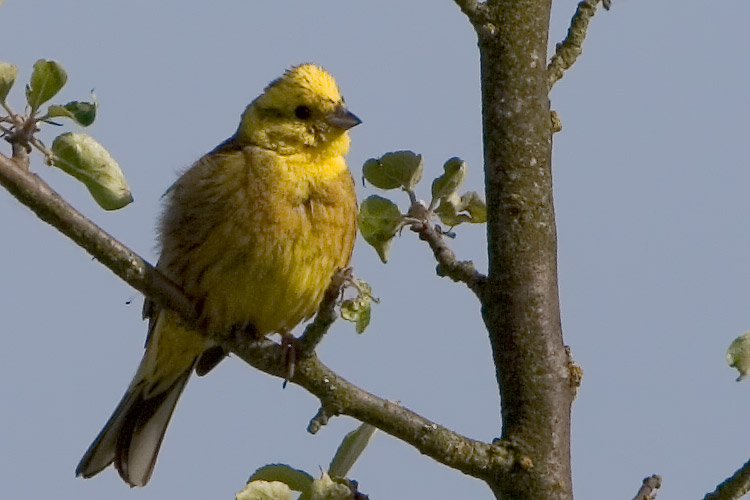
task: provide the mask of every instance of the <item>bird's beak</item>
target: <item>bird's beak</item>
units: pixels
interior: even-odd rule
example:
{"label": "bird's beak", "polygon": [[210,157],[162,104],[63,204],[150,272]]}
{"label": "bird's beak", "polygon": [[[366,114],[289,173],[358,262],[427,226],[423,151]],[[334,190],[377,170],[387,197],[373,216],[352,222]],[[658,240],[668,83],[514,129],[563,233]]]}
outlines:
{"label": "bird's beak", "polygon": [[326,122],[331,125],[340,129],[347,130],[361,123],[361,121],[357,116],[350,112],[348,110],[344,104],[341,104],[333,111],[325,117]]}

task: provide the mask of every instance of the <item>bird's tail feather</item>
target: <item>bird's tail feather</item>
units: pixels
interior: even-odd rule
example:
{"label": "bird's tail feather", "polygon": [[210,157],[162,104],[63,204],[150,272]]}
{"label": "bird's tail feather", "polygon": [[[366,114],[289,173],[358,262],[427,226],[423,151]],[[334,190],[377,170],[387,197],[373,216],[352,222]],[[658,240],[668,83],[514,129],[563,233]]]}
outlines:
{"label": "bird's tail feather", "polygon": [[76,475],[87,478],[96,474],[114,462],[115,466],[123,480],[132,486],[144,486],[150,478],[166,429],[178,400],[193,369],[195,361],[168,388],[152,394],[148,394],[148,386],[136,383],[129,388],[107,423],[82,458],[76,470]]}

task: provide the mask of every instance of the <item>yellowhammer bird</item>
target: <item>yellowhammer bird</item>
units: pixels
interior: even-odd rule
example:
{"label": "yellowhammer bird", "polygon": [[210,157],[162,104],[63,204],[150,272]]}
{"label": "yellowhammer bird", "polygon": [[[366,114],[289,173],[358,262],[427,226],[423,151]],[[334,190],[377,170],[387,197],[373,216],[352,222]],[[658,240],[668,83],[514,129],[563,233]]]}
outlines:
{"label": "yellowhammer bird", "polygon": [[186,328],[176,314],[147,303],[143,313],[151,319],[145,353],[136,374],[119,405],[78,465],[76,474],[89,478],[113,463],[123,479],[132,486],[144,486],[150,478],[169,419],[193,369],[201,375],[211,369],[224,355],[215,339],[238,330],[257,337],[276,332],[285,333],[315,313],[335,269],[348,265],[355,237],[357,208],[353,181],[344,160],[350,142],[347,131],[361,121],[346,108],[333,77],[319,66],[305,64],[292,68],[272,83],[245,109],[236,133],[190,167],[169,190],[160,228],[161,255],[158,268],[177,283],[197,302],[208,337]]}

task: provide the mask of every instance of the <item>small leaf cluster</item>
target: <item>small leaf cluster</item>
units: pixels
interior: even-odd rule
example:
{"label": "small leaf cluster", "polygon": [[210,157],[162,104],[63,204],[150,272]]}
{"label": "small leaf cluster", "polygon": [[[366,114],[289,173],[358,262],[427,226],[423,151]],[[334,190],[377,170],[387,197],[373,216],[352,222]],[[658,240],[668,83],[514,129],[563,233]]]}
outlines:
{"label": "small leaf cluster", "polygon": [[750,372],[750,332],[746,332],[733,340],[727,351],[726,358],[729,366],[737,369],[739,373],[737,381],[743,380]]}
{"label": "small leaf cluster", "polygon": [[29,83],[24,87],[27,106],[25,114],[17,114],[11,109],[6,100],[19,72],[17,66],[0,61],[0,104],[7,114],[0,117],[0,135],[12,144],[22,147],[28,152],[35,148],[44,154],[47,163],[56,166],[80,181],[86,186],[94,199],[103,209],[112,210],[124,207],[133,200],[130,189],[118,164],[100,143],[91,137],[80,133],[65,133],[57,137],[49,150],[36,136],[40,124],[61,125],[52,120],[58,118],[68,119],[81,126],[87,127],[95,121],[97,110],[97,103],[92,93],[92,102],[73,101],[63,104],[50,104],[43,113],[41,108],[59,93],[67,81],[67,72],[59,62],[40,59],[34,64]]}
{"label": "small leaf cluster", "polygon": [[444,173],[433,180],[431,188],[431,200],[428,205],[416,199],[415,189],[422,177],[424,168],[422,156],[411,151],[388,152],[379,158],[368,159],[363,166],[363,179],[374,186],[384,190],[400,189],[408,194],[411,206],[405,215],[393,201],[377,195],[373,195],[364,200],[360,206],[359,225],[362,236],[377,252],[382,262],[386,262],[393,239],[405,225],[428,223],[434,215],[444,224],[452,228],[462,223],[486,223],[486,204],[478,193],[474,192],[459,193],[459,189],[466,176],[467,163],[457,157],[447,160],[443,166]]}
{"label": "small leaf cluster", "polygon": [[246,487],[236,495],[236,500],[291,500],[293,490],[300,493],[299,500],[366,500],[367,496],[359,492],[357,482],[346,478],[354,463],[368,444],[376,431],[375,427],[368,424],[361,424],[358,428],[348,434],[343,440],[330,464],[327,472],[323,472],[316,480],[311,474],[284,464],[271,464],[260,468],[249,478]]}
{"label": "small leaf cluster", "polygon": [[372,302],[378,303],[380,301],[372,295],[372,289],[369,284],[361,280],[354,279],[353,283],[357,291],[356,297],[343,300],[341,304],[341,315],[344,320],[354,323],[356,332],[362,334],[370,323],[371,315]]}

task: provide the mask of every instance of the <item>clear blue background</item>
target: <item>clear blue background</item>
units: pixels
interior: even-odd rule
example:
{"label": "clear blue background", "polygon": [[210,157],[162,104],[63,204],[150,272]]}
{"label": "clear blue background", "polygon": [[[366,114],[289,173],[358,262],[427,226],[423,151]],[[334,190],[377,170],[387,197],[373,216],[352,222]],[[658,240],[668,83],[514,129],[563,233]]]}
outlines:
{"label": "clear blue background", "polygon": [[[578,499],[632,498],[644,476],[657,472],[665,477],[661,499],[700,498],[748,459],[750,383],[737,384],[723,357],[729,342],[749,327],[748,130],[750,112],[747,25],[749,2],[645,2],[615,0],[611,13],[600,12],[591,25],[582,57],[550,95],[565,129],[554,137],[555,204],[558,216],[561,300],[565,339],[585,374],[573,411],[574,488]],[[466,189],[483,190],[478,53],[472,28],[452,1],[308,2],[243,2],[6,0],[0,10],[1,60],[19,65],[22,84],[36,58],[59,59],[69,71],[69,82],[58,102],[86,98],[93,86],[100,103],[100,116],[90,131],[121,163],[137,201],[120,212],[103,213],[76,181],[34,159],[33,168],[83,212],[150,261],[156,261],[154,230],[162,194],[179,172],[234,131],[243,107],[288,66],[314,60],[336,75],[350,108],[365,122],[354,130],[349,162],[357,178],[364,159],[397,149],[410,148],[425,155],[427,180],[422,197],[448,157],[461,155],[471,167]],[[67,499],[231,499],[255,467],[280,461],[315,473],[326,466],[342,436],[357,424],[349,418],[337,418],[313,437],[304,430],[319,406],[314,398],[231,358],[207,377],[192,379],[173,418],[151,484],[131,491],[111,469],[91,480],[75,479],[74,466],[117,404],[140,359],[145,331],[139,294],[0,190],[0,340],[0,498],[18,500],[52,496]],[[487,339],[474,298],[463,286],[436,277],[431,252],[407,231],[393,245],[391,262],[384,266],[360,239],[353,258],[357,274],[371,283],[381,300],[367,333],[358,337],[349,324],[338,322],[321,348],[321,358],[342,375],[382,397],[394,400],[465,435],[487,441],[500,434],[498,397]],[[492,498],[484,484],[436,463],[387,435],[379,433],[351,473],[372,499]],[[460,227],[452,244],[459,257],[486,269],[484,227]],[[576,1],[555,1],[550,46],[564,37]],[[18,111],[23,107],[21,84],[10,97]],[[45,130],[41,136],[49,142],[59,130]],[[360,188],[361,198],[376,191]]]}

